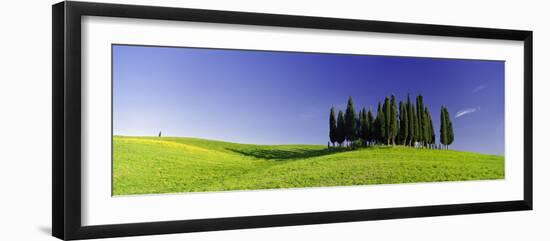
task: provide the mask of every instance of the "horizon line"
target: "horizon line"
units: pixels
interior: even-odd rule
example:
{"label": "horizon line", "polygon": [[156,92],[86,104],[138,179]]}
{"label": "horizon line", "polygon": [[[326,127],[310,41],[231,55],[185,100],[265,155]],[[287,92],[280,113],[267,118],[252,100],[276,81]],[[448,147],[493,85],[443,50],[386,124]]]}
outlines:
{"label": "horizon line", "polygon": [[[218,139],[210,139],[198,137],[186,136],[165,136],[157,137],[159,136],[135,135],[127,135],[113,134],[111,138],[118,137],[134,137],[157,138],[180,138],[197,139],[211,141],[223,142],[233,144],[247,145],[266,146],[284,146],[299,145],[306,146],[304,145],[311,146],[326,146],[322,144],[307,144],[299,143],[277,144],[264,144],[246,143],[242,143],[229,141]],[[470,153],[481,154],[485,155],[504,156],[504,154],[484,153],[465,150],[450,149],[448,150],[440,150],[442,151],[454,151]],[[386,145],[376,145],[379,147],[402,147],[403,145],[388,146]],[[427,149],[430,150],[438,150],[440,149]],[[422,148],[418,150],[423,150]],[[418,148],[413,148],[416,149]]]}

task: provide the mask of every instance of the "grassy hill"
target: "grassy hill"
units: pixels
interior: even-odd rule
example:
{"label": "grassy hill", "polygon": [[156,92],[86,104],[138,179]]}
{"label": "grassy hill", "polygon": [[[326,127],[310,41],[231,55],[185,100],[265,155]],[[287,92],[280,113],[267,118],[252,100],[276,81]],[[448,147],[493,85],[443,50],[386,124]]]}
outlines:
{"label": "grassy hill", "polygon": [[114,154],[113,169],[113,195],[189,192],[306,187],[338,186],[375,184],[500,179],[504,178],[504,157],[467,152],[417,149],[402,147],[376,147],[344,152],[336,152],[327,150],[326,146],[316,145],[249,145],[193,138],[149,137],[132,137],[114,136],[113,141]]}

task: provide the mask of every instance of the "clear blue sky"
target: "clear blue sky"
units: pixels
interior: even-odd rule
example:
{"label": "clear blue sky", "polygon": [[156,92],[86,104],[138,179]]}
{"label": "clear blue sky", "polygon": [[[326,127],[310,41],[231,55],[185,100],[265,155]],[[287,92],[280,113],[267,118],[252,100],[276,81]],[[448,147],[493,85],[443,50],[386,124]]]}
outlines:
{"label": "clear blue sky", "polygon": [[343,109],[349,96],[353,96],[356,110],[363,107],[376,109],[377,102],[394,93],[398,100],[405,100],[409,92],[412,98],[421,93],[434,118],[434,127],[439,135],[439,117],[441,105],[446,105],[452,117],[456,140],[451,149],[497,154],[504,154],[504,61],[494,61],[332,54],[180,48],[113,45],[113,131],[115,135],[129,135],[152,136],[162,131],[164,136],[198,137],[244,143],[267,144],[326,144],[328,140],[328,119],[331,106]]}

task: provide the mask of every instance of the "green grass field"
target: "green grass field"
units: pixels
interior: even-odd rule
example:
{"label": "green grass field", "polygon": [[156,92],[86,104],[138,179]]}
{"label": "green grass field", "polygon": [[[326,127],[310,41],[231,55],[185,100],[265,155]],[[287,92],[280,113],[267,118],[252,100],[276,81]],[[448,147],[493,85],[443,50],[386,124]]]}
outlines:
{"label": "green grass field", "polygon": [[307,187],[345,186],[354,185],[429,182],[498,179],[504,178],[504,157],[500,156],[456,151],[417,149],[402,147],[374,147],[345,152],[329,151],[326,146],[316,145],[253,145],[232,143],[193,138],[147,137],[130,137],[114,136],[113,141],[114,154],[113,169],[113,195],[216,191]]}

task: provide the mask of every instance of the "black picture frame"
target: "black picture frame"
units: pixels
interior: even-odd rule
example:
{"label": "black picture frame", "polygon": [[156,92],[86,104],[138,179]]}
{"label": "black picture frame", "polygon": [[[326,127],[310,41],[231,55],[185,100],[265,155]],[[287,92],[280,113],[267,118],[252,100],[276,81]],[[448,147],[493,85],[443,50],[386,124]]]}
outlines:
{"label": "black picture frame", "polygon": [[[533,107],[532,54],[533,48],[531,31],[421,24],[298,16],[254,13],[127,5],[68,1],[58,3],[52,6],[52,22],[53,26],[52,41],[53,116],[52,197],[52,235],[61,239],[81,239],[222,230],[345,222],[481,213],[527,210],[532,210],[533,199],[532,178],[532,127]],[[81,16],[95,16],[183,21],[305,28],[422,35],[459,37],[524,41],[524,192],[523,199],[498,202],[470,203],[459,204],[359,210],[345,210],[341,211],[219,218],[90,226],[82,226],[81,221],[81,91]]]}

